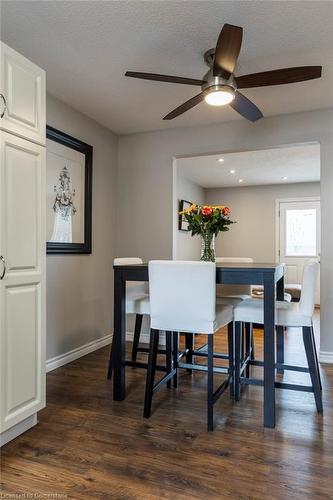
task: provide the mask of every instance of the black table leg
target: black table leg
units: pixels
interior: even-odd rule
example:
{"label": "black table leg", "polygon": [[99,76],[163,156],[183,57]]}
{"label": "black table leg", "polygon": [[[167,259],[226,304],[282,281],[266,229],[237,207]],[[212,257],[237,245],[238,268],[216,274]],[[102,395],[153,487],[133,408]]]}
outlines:
{"label": "black table leg", "polygon": [[[284,331],[284,327],[278,325],[277,330],[277,373],[282,374],[284,373],[284,369],[282,365],[284,364],[284,337],[285,333]],[[280,301],[284,301],[284,275],[278,281],[276,286],[277,300]]]}
{"label": "black table leg", "polygon": [[237,321],[235,323],[235,332],[234,355],[234,385],[233,389],[234,393],[234,397],[236,401],[240,401],[240,380],[241,358],[241,344],[242,340],[243,324]]}
{"label": "black table leg", "polygon": [[110,353],[109,362],[108,370],[107,375],[107,379],[111,379],[112,377],[113,366],[114,362],[113,363],[114,353],[114,348],[113,341],[112,341]]}
{"label": "black table leg", "polygon": [[275,427],[275,334],[275,286],[274,273],[266,273],[264,277],[264,426],[272,428]]}
{"label": "black table leg", "polygon": [[276,329],[276,334],[277,354],[277,373],[282,374],[284,373],[284,366],[283,368],[284,360],[284,340],[285,330],[283,326],[277,326]]}
{"label": "black table leg", "polygon": [[112,349],[113,353],[113,399],[119,401],[123,400],[126,396],[125,385],[125,343],[126,339],[125,336],[126,314],[126,282],[123,277],[121,270],[115,269],[114,276],[114,324],[113,345]]}
{"label": "black table leg", "polygon": [[228,350],[229,362],[230,392],[230,399],[234,399],[235,395],[234,388],[234,381],[235,377],[234,366],[234,323],[233,321],[228,324],[227,330],[228,336]]}

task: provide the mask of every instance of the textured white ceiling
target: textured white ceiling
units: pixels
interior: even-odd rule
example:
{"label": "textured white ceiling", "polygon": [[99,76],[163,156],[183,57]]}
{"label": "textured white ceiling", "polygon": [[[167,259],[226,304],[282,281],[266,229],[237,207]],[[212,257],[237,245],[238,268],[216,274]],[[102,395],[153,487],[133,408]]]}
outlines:
{"label": "textured white ceiling", "polygon": [[[178,175],[189,179],[204,188],[235,187],[288,183],[313,182],[320,180],[320,144],[307,144],[301,145],[263,150],[194,157],[177,160]],[[222,157],[224,162],[218,162]],[[236,171],[231,174],[231,170]],[[240,178],[243,182],[239,183]]]}
{"label": "textured white ceiling", "polygon": [[126,70],[153,72],[201,78],[206,70],[202,57],[203,53],[214,45],[224,23],[244,26],[244,38],[236,75],[295,65],[324,65],[322,80],[244,91],[262,110],[265,116],[329,107],[333,107],[333,1],[213,1],[205,0],[157,1],[17,1],[2,1],[1,39],[47,70],[47,87],[49,92],[118,133],[127,133],[165,128],[200,125],[242,118],[230,108],[213,108],[204,103],[171,122],[162,122],[162,116],[198,92],[198,88],[194,87],[126,78],[124,74]]}

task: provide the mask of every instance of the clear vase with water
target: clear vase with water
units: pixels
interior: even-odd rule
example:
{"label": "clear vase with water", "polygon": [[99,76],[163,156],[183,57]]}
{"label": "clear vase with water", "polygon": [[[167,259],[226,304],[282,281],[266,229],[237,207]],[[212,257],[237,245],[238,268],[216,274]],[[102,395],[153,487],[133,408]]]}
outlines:
{"label": "clear vase with water", "polygon": [[200,260],[205,261],[211,262],[215,262],[215,234],[208,231],[206,231],[201,234],[201,256]]}

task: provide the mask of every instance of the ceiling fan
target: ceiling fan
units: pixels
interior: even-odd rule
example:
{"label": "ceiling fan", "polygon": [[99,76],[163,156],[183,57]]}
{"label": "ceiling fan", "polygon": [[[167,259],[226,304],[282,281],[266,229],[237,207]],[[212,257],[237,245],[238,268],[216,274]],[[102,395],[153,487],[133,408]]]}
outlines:
{"label": "ceiling fan", "polygon": [[256,73],[236,77],[234,73],[242,42],[243,28],[225,23],[222,29],[215,48],[207,51],[204,55],[204,59],[210,70],[200,79],[196,79],[150,73],[127,71],[125,76],[143,79],[197,86],[201,86],[201,92],[178,107],[165,116],[162,120],[171,120],[192,108],[204,100],[209,104],[217,106],[229,104],[235,110],[245,118],[253,122],[263,117],[262,113],[256,105],[241,93],[238,89],[286,84],[315,79],[321,77],[322,66],[310,66],[294,67]]}

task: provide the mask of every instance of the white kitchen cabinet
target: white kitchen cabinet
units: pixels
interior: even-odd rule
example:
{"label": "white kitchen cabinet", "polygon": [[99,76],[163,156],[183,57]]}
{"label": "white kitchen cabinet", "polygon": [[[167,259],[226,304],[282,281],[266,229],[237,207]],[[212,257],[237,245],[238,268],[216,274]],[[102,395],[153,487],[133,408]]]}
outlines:
{"label": "white kitchen cabinet", "polygon": [[[0,140],[0,443],[3,444],[37,423],[37,412],[45,406],[45,287],[46,237],[45,231],[46,165],[46,149],[40,143],[45,134],[45,122],[41,117],[45,116],[45,97],[44,72],[15,52],[2,44],[1,68],[6,68],[7,75],[1,75],[1,83],[7,81],[5,89],[9,90],[8,108],[5,112],[6,120],[1,119]],[[20,70],[27,85],[25,93],[23,84],[18,82]],[[24,105],[24,98],[28,101]]]}
{"label": "white kitchen cabinet", "polygon": [[45,72],[20,54],[1,42],[0,50],[1,54],[0,89],[0,129],[22,137],[40,144],[45,145],[46,140],[45,105],[46,94],[45,87]]}

